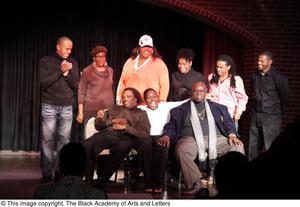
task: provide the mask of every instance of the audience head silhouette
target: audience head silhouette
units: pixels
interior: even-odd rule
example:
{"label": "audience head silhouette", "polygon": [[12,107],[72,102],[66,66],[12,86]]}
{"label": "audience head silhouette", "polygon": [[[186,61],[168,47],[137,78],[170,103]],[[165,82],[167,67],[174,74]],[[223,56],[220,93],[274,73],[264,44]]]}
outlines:
{"label": "audience head silhouette", "polygon": [[81,143],[74,142],[70,142],[62,147],[60,151],[59,158],[60,164],[59,162],[60,171],[64,174],[61,178],[54,183],[44,184],[38,185],[33,198],[46,199],[102,199],[106,199],[107,195],[103,187],[99,185],[95,186],[91,186],[87,184],[82,181],[82,176],[85,172],[86,164],[87,157],[85,149]]}
{"label": "audience head silhouette", "polygon": [[87,158],[85,149],[82,145],[81,143],[75,142],[69,142],[69,143],[63,146],[60,152],[59,157],[59,164],[60,170],[64,175],[83,176],[84,173],[86,168],[86,160]]}
{"label": "audience head silhouette", "polygon": [[[282,199],[299,198],[300,195],[299,190],[300,181],[299,177],[300,171],[296,163],[299,163],[299,133],[300,121],[299,116],[297,116],[295,122],[287,125],[281,133],[274,141],[269,149],[256,158],[250,162],[251,170],[251,186],[252,192],[253,198],[276,199]],[[258,189],[255,184],[255,183],[259,183],[261,184]]]}
{"label": "audience head silhouette", "polygon": [[215,172],[215,176],[218,193],[217,198],[245,198],[245,190],[248,185],[246,184],[248,168],[248,161],[246,157],[241,152],[232,151],[222,156],[221,156],[216,166]]}

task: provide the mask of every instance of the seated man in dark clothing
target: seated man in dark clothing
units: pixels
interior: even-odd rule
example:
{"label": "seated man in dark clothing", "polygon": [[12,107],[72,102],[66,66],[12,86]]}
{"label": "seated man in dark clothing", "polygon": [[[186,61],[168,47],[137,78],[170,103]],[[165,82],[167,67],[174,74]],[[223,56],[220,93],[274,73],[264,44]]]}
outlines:
{"label": "seated man in dark clothing", "polygon": [[200,165],[200,169],[208,160],[209,168],[208,173],[213,179],[213,171],[215,167],[217,157],[230,151],[238,151],[244,154],[244,150],[242,142],[238,139],[239,135],[237,134],[235,126],[230,116],[226,106],[215,103],[205,99],[207,88],[204,82],[199,81],[194,84],[192,88],[192,100],[185,103],[171,110],[170,115],[170,121],[165,125],[162,139],[169,143],[171,141],[176,143],[175,150],[175,157],[181,168],[183,175],[184,181],[186,185],[193,185],[193,187],[182,193],[189,195],[196,194],[201,188],[201,179],[204,177],[195,161],[198,155]]}
{"label": "seated man in dark clothing", "polygon": [[59,167],[63,177],[55,183],[49,184],[42,184],[37,187],[34,197],[40,199],[96,199],[103,199],[107,198],[106,192],[100,186],[94,187],[88,185],[81,180],[86,170],[86,152],[84,148],[81,143],[71,142],[62,147],[59,156]]}
{"label": "seated man in dark clothing", "polygon": [[138,91],[133,88],[127,88],[123,91],[122,100],[123,105],[115,105],[105,110],[98,110],[98,116],[95,121],[95,127],[99,132],[95,134],[90,138],[84,141],[83,144],[87,151],[88,160],[90,161],[89,169],[86,175],[86,179],[88,180],[92,179],[95,161],[98,154],[105,149],[110,149],[110,154],[108,162],[104,167],[101,176],[101,181],[105,183],[109,180],[113,173],[117,170],[127,154],[130,152],[131,148],[137,149],[139,156],[140,164],[144,174],[145,187],[151,186],[151,171],[152,167],[151,163],[152,157],[151,151],[152,143],[149,137],[150,133],[150,124],[146,112],[138,108],[137,105],[141,103],[141,97]]}

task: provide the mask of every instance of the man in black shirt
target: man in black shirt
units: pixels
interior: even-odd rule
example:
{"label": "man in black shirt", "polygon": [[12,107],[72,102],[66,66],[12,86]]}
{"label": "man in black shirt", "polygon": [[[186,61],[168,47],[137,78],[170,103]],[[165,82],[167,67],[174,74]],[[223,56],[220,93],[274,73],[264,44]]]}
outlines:
{"label": "man in black shirt", "polygon": [[279,135],[280,131],[281,121],[282,115],[285,110],[287,106],[289,94],[289,89],[288,82],[287,78],[278,71],[272,66],[273,59],[272,58],[272,53],[267,51],[259,54],[257,63],[258,65],[258,69],[252,76],[253,98],[253,105],[251,115],[251,120],[249,134],[249,160],[253,160],[260,154],[262,150],[268,150],[270,147],[274,139]]}
{"label": "man in black shirt", "polygon": [[46,183],[51,181],[53,176],[53,167],[55,167],[53,160],[54,137],[56,132],[58,133],[58,142],[57,151],[59,151],[63,145],[69,142],[73,116],[73,111],[72,107],[74,100],[74,91],[77,91],[79,79],[78,66],[77,62],[69,57],[73,47],[72,41],[66,37],[61,37],[57,40],[56,53],[42,58],[40,61],[39,66],[41,90],[41,157],[42,177],[41,182]]}

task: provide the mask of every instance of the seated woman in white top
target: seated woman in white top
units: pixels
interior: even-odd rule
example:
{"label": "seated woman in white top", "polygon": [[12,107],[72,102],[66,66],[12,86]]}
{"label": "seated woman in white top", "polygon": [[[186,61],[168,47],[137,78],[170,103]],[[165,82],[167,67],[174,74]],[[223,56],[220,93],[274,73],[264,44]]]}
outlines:
{"label": "seated woman in white top", "polygon": [[152,174],[153,180],[153,184],[152,188],[146,189],[145,188],[145,192],[161,193],[162,187],[166,170],[168,157],[168,143],[164,141],[161,137],[163,130],[164,126],[169,120],[169,112],[171,109],[180,105],[187,101],[188,99],[183,101],[175,102],[159,102],[159,99],[157,93],[154,89],[150,88],[144,91],[144,97],[146,105],[142,105],[138,106],[140,108],[146,111],[149,120],[151,124],[150,135],[153,141],[152,156],[153,169]]}

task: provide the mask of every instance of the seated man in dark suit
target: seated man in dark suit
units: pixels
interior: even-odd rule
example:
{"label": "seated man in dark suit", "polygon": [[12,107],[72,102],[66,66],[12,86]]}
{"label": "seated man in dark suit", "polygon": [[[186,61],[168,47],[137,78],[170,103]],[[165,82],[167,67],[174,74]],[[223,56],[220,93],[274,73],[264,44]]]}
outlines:
{"label": "seated man in dark suit", "polygon": [[[162,142],[172,142],[176,143],[175,152],[176,159],[180,166],[183,174],[184,181],[186,185],[193,185],[193,187],[183,192],[183,194],[192,195],[197,193],[201,188],[201,180],[203,176],[200,170],[208,162],[208,174],[213,178],[213,173],[216,163],[216,158],[230,151],[238,151],[244,154],[244,148],[242,143],[239,139],[235,126],[231,118],[226,106],[206,100],[207,88],[205,82],[196,82],[192,88],[192,100],[185,103],[171,110],[170,114],[171,116],[170,121],[165,125],[162,140]],[[194,160],[198,157],[199,161],[200,169]]]}

